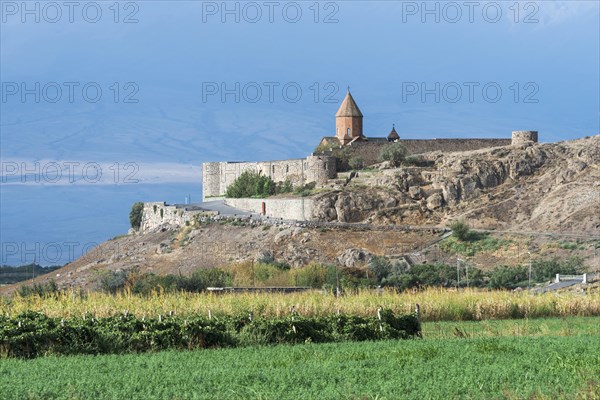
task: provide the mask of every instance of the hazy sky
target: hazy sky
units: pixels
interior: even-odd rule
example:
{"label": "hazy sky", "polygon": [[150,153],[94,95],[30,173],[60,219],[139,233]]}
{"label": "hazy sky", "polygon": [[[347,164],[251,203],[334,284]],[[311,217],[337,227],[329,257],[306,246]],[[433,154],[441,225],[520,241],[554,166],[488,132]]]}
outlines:
{"label": "hazy sky", "polygon": [[[1,263],[18,264],[42,259],[43,264],[68,261],[72,241],[81,247],[127,232],[129,208],[134,201],[182,202],[189,193],[196,202],[200,197],[200,165],[202,161],[278,159],[308,155],[322,136],[334,134],[334,116],[348,85],[363,112],[366,136],[386,136],[394,122],[402,138],[463,137],[509,137],[512,130],[538,130],[542,141],[564,140],[600,133],[599,64],[600,15],[598,1],[489,2],[353,1],[323,2],[220,2],[184,1],[15,2],[2,0],[1,4],[0,69],[2,83],[0,149],[2,159],[0,207]],[[49,254],[52,249],[62,251],[60,258]]]}

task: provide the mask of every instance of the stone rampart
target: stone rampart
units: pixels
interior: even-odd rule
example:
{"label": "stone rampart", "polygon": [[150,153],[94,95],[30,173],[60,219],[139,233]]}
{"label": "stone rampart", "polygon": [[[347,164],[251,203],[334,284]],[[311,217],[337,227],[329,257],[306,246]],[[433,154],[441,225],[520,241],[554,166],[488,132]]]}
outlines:
{"label": "stone rampart", "polygon": [[306,221],[310,221],[314,220],[313,214],[314,202],[311,198],[303,198],[283,199],[274,199],[270,198],[262,199],[242,198],[238,199],[232,198],[226,198],[224,203],[232,207],[256,214],[262,215],[264,203],[265,216],[272,218],[287,220]]}
{"label": "stone rampart", "polygon": [[[399,142],[405,146],[409,155],[439,151],[444,153],[475,150],[489,148],[506,146],[511,145],[511,139],[400,139]],[[371,141],[357,141],[348,146],[356,156],[361,157],[365,166],[371,165],[379,162],[379,155],[382,148],[390,143],[384,140],[376,140]]]}
{"label": "stone rampart", "polygon": [[512,134],[512,144],[515,145],[523,144],[528,143],[537,143],[538,141],[538,132],[536,131],[513,131]]}
{"label": "stone rampart", "polygon": [[182,226],[191,225],[196,214],[207,214],[207,212],[193,207],[194,206],[188,207],[181,205],[168,205],[164,202],[149,202],[144,204],[141,224],[139,229],[142,233],[147,232],[160,226],[166,224],[177,226]]}
{"label": "stone rampart", "polygon": [[218,197],[224,195],[228,187],[245,171],[254,171],[264,176],[268,176],[276,182],[284,182],[288,179],[295,187],[311,182],[324,183],[329,179],[336,177],[336,161],[334,157],[328,156],[318,156],[312,155],[306,158],[274,161],[254,162],[211,162],[203,163],[203,200],[212,197]]}

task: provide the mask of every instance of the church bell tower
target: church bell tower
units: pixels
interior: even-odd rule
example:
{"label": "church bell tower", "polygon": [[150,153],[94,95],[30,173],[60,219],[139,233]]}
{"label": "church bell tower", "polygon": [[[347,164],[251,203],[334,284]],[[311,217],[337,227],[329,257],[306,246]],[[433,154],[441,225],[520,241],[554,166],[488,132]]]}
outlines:
{"label": "church bell tower", "polygon": [[363,136],[363,115],[352,96],[348,87],[348,91],[339,109],[336,114],[336,136],[342,145],[346,145],[355,139]]}

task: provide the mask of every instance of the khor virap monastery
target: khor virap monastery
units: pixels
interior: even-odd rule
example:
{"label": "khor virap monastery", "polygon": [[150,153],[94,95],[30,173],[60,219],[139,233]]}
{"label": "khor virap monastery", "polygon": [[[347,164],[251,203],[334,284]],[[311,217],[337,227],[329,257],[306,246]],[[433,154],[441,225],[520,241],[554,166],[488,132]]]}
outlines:
{"label": "khor virap monastery", "polygon": [[349,90],[336,114],[336,123],[335,136],[327,136],[322,139],[317,149],[324,149],[305,158],[274,161],[252,162],[208,162],[202,164],[203,182],[203,200],[209,197],[221,197],[229,186],[243,171],[252,170],[271,177],[276,182],[289,181],[296,186],[313,182],[323,184],[337,175],[336,157],[334,155],[335,150],[347,147],[351,148],[353,153],[359,154],[365,166],[377,163],[381,148],[391,142],[401,142],[406,148],[409,154],[420,154],[433,151],[450,152],[472,150],[538,141],[538,133],[534,131],[516,131],[512,133],[512,139],[402,139],[394,127],[386,137],[367,137],[363,131],[363,115]]}

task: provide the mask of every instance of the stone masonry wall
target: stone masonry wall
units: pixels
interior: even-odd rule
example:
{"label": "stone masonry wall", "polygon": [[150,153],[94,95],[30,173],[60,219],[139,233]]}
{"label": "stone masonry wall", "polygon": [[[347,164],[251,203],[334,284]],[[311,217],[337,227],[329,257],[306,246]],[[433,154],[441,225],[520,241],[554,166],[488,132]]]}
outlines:
{"label": "stone masonry wall", "polygon": [[[407,149],[409,155],[414,154],[419,154],[436,151],[446,152],[444,153],[453,152],[475,150],[494,147],[498,147],[511,145],[511,139],[400,139],[399,142],[403,144]],[[365,141],[352,143],[349,148],[355,149],[356,155],[362,158],[365,165],[371,165],[379,162],[379,154],[382,148],[390,143],[386,141]]]}
{"label": "stone masonry wall", "polygon": [[166,224],[181,226],[191,224],[195,215],[203,212],[199,210],[188,210],[183,206],[179,207],[175,205],[168,205],[164,202],[149,202],[144,204],[142,217],[142,221],[140,227],[140,232],[147,232],[161,225]]}
{"label": "stone masonry wall", "polygon": [[265,203],[266,216],[274,218],[281,218],[285,220],[290,220],[309,221],[314,220],[313,213],[314,203],[312,199],[308,198],[282,199],[251,199],[247,198],[239,199],[228,198],[224,201],[229,206],[257,214],[261,214],[262,210],[262,204]]}
{"label": "stone masonry wall", "polygon": [[271,178],[276,182],[283,182],[288,180],[296,187],[310,182],[325,183],[327,179],[335,178],[336,171],[335,158],[328,156],[310,156],[304,159],[295,159],[276,161],[252,162],[213,162],[203,163],[203,200],[212,197],[218,197],[224,195],[228,187],[245,171],[254,171]]}
{"label": "stone masonry wall", "polygon": [[515,145],[519,144],[530,143],[530,142],[537,143],[538,141],[538,132],[536,131],[513,131],[512,134],[512,144],[516,144]]}

